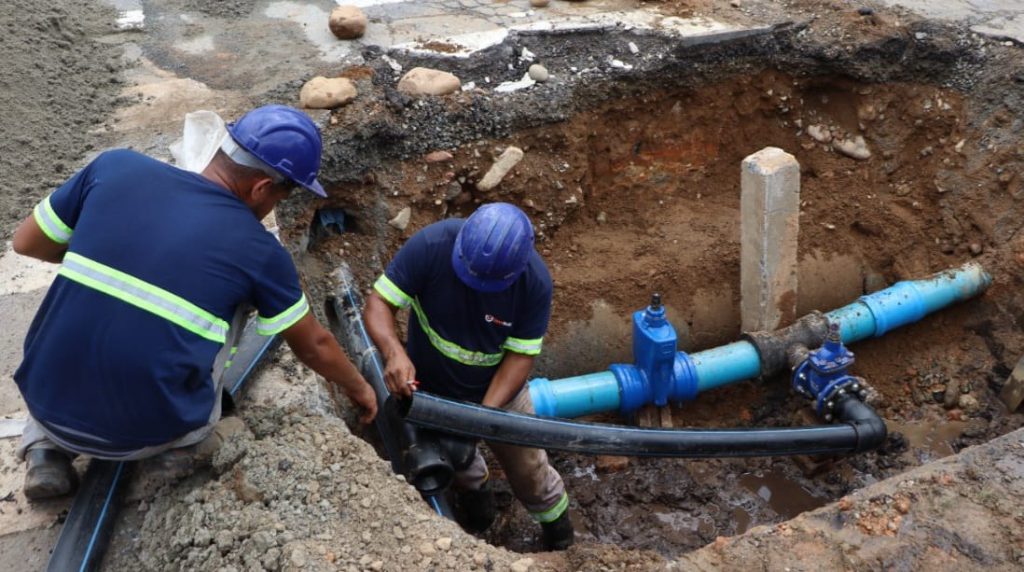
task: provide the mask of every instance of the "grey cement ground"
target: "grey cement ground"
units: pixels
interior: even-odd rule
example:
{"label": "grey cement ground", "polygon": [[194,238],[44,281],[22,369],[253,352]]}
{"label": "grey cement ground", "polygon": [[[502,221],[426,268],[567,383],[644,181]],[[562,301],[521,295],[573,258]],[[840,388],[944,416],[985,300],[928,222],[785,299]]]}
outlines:
{"label": "grey cement ground", "polygon": [[996,39],[1006,39],[1024,43],[1024,14],[1022,14],[1022,3],[1018,0],[880,0],[880,4],[904,8],[925,16],[946,20],[963,21],[970,24],[972,31]]}

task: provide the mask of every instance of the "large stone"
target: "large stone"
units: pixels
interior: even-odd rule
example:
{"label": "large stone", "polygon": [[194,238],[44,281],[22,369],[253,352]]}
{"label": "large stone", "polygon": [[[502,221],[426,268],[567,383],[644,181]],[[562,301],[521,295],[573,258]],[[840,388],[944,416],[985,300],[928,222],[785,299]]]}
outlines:
{"label": "large stone", "polygon": [[347,6],[339,6],[330,13],[329,24],[330,29],[335,36],[340,39],[355,39],[360,37],[364,34],[368,21],[366,14],[358,7],[345,5]]}
{"label": "large stone", "polygon": [[501,155],[484,176],[477,184],[477,188],[482,191],[488,191],[496,187],[513,167],[521,161],[524,155],[522,150],[513,146],[509,146]]}
{"label": "large stone", "polygon": [[346,78],[328,78],[321,76],[317,76],[307,82],[300,91],[300,103],[306,108],[329,109],[343,105],[355,99],[358,94],[357,90],[353,82]]}
{"label": "large stone", "polygon": [[428,68],[418,67],[412,69],[403,76],[399,82],[397,88],[400,92],[412,95],[445,95],[459,90],[461,86],[459,78],[450,73]]}
{"label": "large stone", "polygon": [[741,170],[741,311],[742,331],[771,331],[790,324],[796,317],[797,283],[797,242],[799,226],[800,167],[795,157],[779,148],[768,147],[745,158]]}

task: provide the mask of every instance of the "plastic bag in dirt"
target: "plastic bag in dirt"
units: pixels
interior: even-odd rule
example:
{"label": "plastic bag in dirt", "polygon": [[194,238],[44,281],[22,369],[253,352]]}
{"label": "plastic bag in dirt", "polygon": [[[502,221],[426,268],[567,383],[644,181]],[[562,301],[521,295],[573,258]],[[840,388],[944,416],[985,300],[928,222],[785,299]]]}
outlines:
{"label": "plastic bag in dirt", "polygon": [[170,151],[178,167],[188,171],[199,173],[203,171],[212,159],[227,135],[225,123],[216,112],[201,110],[186,114],[185,118],[182,138],[176,141],[170,145]]}

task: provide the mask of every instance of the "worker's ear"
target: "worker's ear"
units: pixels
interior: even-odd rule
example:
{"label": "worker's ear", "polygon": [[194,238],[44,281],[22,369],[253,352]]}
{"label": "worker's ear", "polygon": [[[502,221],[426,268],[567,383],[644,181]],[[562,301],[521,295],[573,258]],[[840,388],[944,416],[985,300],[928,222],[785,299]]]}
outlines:
{"label": "worker's ear", "polygon": [[251,188],[251,197],[254,202],[260,202],[271,196],[274,183],[272,179],[268,177],[261,177],[254,182]]}

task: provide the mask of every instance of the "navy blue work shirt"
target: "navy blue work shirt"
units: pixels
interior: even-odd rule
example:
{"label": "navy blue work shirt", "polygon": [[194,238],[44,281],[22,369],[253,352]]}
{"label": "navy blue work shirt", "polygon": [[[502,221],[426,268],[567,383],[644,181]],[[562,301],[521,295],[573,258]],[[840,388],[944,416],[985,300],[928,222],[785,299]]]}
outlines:
{"label": "navy blue work shirt", "polygon": [[49,239],[69,245],[63,263],[26,336],[23,360],[14,377],[33,417],[62,438],[99,451],[127,450],[168,443],[208,423],[216,398],[211,369],[238,306],[248,303],[259,311],[258,331],[269,336],[292,326],[310,310],[289,254],[238,197],[204,177],[125,149],[103,153],[35,207],[34,218]]}
{"label": "navy blue work shirt", "polygon": [[397,308],[411,307],[407,345],[407,352],[415,367],[422,389],[439,395],[478,403],[482,401],[493,376],[507,351],[528,355],[539,355],[550,317],[552,294],[552,279],[541,257],[533,249],[526,269],[508,289],[495,293],[479,292],[465,285],[453,271],[451,256],[456,236],[465,219],[448,219],[427,226],[411,237],[396,254],[374,286],[376,292]]}

